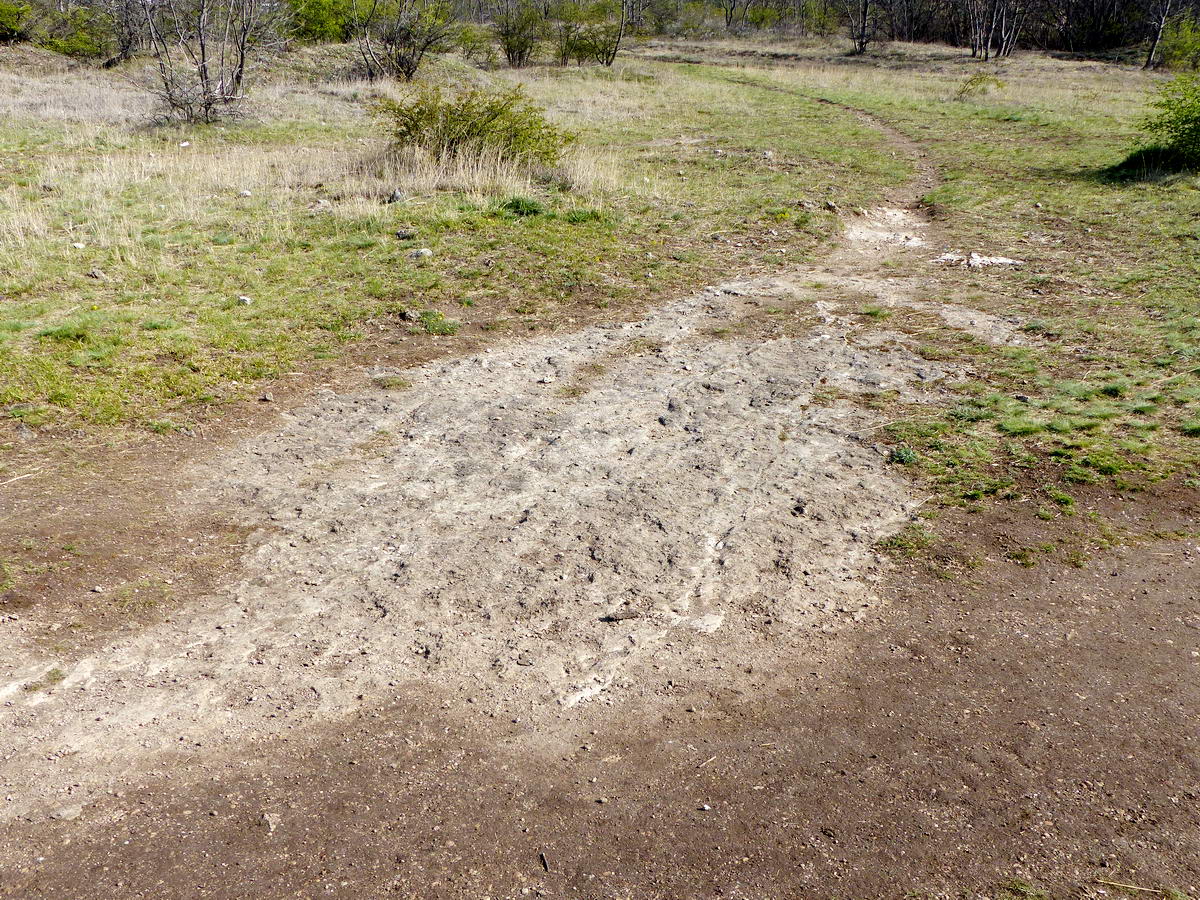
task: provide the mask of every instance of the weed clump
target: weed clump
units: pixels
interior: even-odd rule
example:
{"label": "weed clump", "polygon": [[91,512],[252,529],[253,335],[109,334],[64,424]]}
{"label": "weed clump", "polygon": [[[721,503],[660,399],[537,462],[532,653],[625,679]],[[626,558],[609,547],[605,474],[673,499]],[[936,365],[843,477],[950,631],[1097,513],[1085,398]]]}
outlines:
{"label": "weed clump", "polygon": [[878,550],[900,558],[914,559],[924,555],[933,548],[937,541],[937,536],[931,531],[920,524],[910,523],[897,533],[878,542],[876,546]]}
{"label": "weed clump", "polygon": [[452,336],[458,333],[461,324],[457,321],[448,319],[439,311],[431,310],[423,310],[419,316],[419,321],[423,330],[428,334],[439,336]]}
{"label": "weed clump", "polygon": [[385,98],[378,101],[377,109],[398,148],[415,148],[437,157],[473,156],[478,157],[493,156],[508,162],[554,166],[560,161],[563,152],[575,139],[575,135],[551,124],[542,110],[531,102],[519,88],[504,91],[468,90],[449,94],[438,88],[423,88],[400,100]]}
{"label": "weed clump", "polygon": [[1003,80],[987,72],[976,72],[965,79],[960,85],[956,93],[956,99],[961,101],[985,95],[994,89],[1002,89],[1006,86]]}
{"label": "weed clump", "polygon": [[545,205],[536,200],[523,197],[513,197],[501,204],[499,208],[501,212],[515,217],[522,218],[537,216],[546,213]]}

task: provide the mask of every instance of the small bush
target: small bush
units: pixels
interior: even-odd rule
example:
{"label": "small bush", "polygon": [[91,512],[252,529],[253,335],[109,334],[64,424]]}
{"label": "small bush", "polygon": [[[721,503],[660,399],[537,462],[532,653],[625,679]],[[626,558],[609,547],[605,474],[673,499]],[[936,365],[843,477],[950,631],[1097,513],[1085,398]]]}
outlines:
{"label": "small bush", "polygon": [[1168,67],[1174,69],[1189,69],[1194,71],[1200,68],[1200,23],[1189,17],[1181,17],[1170,22],[1164,30],[1161,41],[1162,62]]}
{"label": "small bush", "polygon": [[957,100],[965,100],[984,95],[995,89],[1001,89],[1005,87],[1005,82],[997,77],[987,72],[976,72],[965,79],[960,85],[956,94]]}
{"label": "small bush", "polygon": [[288,0],[293,33],[300,41],[315,43],[328,43],[345,41],[351,38],[353,13],[351,0]]}
{"label": "small bush", "polygon": [[29,29],[31,22],[31,9],[28,5],[14,2],[10,0],[0,0],[0,44],[14,43],[26,40],[30,37]]}
{"label": "small bush", "polygon": [[452,336],[458,332],[460,325],[458,321],[447,319],[441,311],[431,310],[426,310],[420,313],[419,320],[423,329],[427,334],[439,336]]}
{"label": "small bush", "polygon": [[495,42],[495,37],[491,29],[486,26],[470,24],[465,24],[461,29],[458,36],[458,48],[464,60],[468,63],[482,67],[490,68],[495,66],[498,60]]}
{"label": "small bush", "polygon": [[403,148],[418,148],[434,156],[446,156],[495,154],[502,160],[551,166],[557,164],[564,150],[575,137],[549,123],[540,109],[530,102],[519,88],[498,92],[475,89],[447,95],[439,87],[415,91],[407,100],[382,99],[378,104],[379,111],[391,132],[395,146]]}
{"label": "small bush", "polygon": [[1142,130],[1165,149],[1190,166],[1200,165],[1200,76],[1192,74],[1181,74],[1161,86],[1149,105],[1155,111],[1146,117]]}

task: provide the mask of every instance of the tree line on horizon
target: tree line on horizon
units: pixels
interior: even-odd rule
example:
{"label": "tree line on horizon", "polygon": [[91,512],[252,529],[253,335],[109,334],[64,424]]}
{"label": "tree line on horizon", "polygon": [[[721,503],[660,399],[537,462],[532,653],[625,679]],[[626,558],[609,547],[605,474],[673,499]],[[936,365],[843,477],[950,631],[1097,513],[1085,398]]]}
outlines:
{"label": "tree line on horizon", "polygon": [[849,38],[848,52],[859,54],[884,41],[938,43],[967,48],[981,60],[1006,57],[1018,48],[1100,54],[1138,49],[1147,69],[1164,62],[1175,68],[1200,69],[1200,0],[0,0],[0,44],[29,42],[69,56],[114,66],[140,53],[153,58],[158,93],[170,118],[211,122],[243,100],[247,73],[273,52],[300,43],[346,43],[357,47],[357,63],[348,76],[412,80],[428,55],[456,50],[475,65],[522,67],[541,60],[560,65],[596,63],[610,67],[629,37],[673,37],[699,40],[760,34],[783,40]]}
{"label": "tree line on horizon", "polygon": [[[289,42],[350,42],[384,29],[432,30],[428,49],[440,49],[448,42],[461,44],[468,55],[486,56],[490,46],[499,46],[509,64],[525,65],[541,52],[558,63],[596,59],[604,63],[627,35],[711,38],[724,35],[775,34],[783,37],[850,38],[852,53],[885,41],[939,43],[968,48],[980,58],[1003,57],[1018,48],[1101,54],[1136,47],[1144,49],[1147,68],[1165,61],[1195,67],[1200,61],[1200,0],[0,0],[0,44],[29,41],[71,56],[114,64],[156,44],[155,18],[181,24],[203,11],[229,7],[244,29]],[[602,30],[609,32],[598,48],[595,35]]]}

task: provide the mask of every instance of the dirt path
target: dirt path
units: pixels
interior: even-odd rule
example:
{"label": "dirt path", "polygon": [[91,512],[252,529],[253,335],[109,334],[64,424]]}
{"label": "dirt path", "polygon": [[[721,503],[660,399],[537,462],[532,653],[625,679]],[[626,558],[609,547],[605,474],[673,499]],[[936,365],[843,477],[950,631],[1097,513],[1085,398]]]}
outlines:
{"label": "dirt path", "polygon": [[[781,278],[723,284],[657,309],[641,321],[545,338],[379,378],[392,387],[319,395],[275,428],[186,474],[195,510],[234,509],[253,534],[236,578],[163,623],[116,640],[61,672],[33,645],[14,647],[0,670],[0,796],[10,896],[61,896],[98,877],[112,896],[248,896],[369,896],[517,896],[530,890],[559,896],[790,896],[819,871],[865,872],[838,853],[838,803],[811,793],[820,741],[785,758],[758,752],[774,744],[775,712],[812,731],[826,711],[848,717],[844,741],[858,753],[886,738],[870,724],[870,702],[850,710],[845,692],[873,690],[853,662],[910,611],[888,612],[876,542],[899,528],[922,502],[872,438],[881,420],[854,397],[888,389],[907,402],[946,402],[952,371],[911,353],[902,334],[858,328],[850,303],[811,297],[815,281],[885,305],[914,305],[993,343],[1016,342],[1013,323],[926,300],[942,247],[914,203],[933,173],[922,164],[920,177],[892,205],[849,216],[845,242],[821,265]],[[562,830],[557,848],[576,861],[568,882],[525,884],[527,821]],[[722,749],[709,762],[686,755],[689,771],[718,760],[711,803],[656,758],[707,741]],[[596,821],[582,811],[608,806],[580,739],[624,765],[612,789],[639,802]],[[686,807],[690,824],[672,838],[691,870],[615,867],[639,846],[647,858],[664,859],[658,817],[677,821]],[[434,865],[375,838],[387,832],[406,846],[442,817],[457,836],[438,848],[467,847]],[[831,820],[810,843],[779,837],[791,803],[811,803]],[[755,827],[777,837],[766,868],[746,878],[733,874]],[[914,743],[912,756],[857,782],[877,790],[930,764]],[[353,878],[342,865],[297,866],[297,859],[341,853],[343,834],[360,833]],[[702,859],[696,834],[741,846],[736,859]],[[810,678],[833,687],[831,708],[801,687]],[[927,671],[921,691],[957,690]],[[134,850],[113,849],[122,833],[137,834]],[[519,870],[499,859],[521,842]],[[888,275],[883,263],[903,259],[905,276]],[[594,828],[597,855],[580,854]],[[850,790],[847,812],[869,802]],[[330,771],[331,760],[368,769]],[[805,847],[817,855],[788,869]]]}

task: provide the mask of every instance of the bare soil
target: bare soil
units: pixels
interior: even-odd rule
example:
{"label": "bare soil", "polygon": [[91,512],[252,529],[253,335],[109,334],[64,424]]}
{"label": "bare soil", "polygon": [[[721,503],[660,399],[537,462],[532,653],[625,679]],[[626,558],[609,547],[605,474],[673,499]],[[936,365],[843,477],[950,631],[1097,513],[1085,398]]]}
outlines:
{"label": "bare soil", "polygon": [[[1028,512],[1003,508],[941,521],[942,553],[971,560],[949,581],[925,564],[888,562],[876,545],[911,519],[926,499],[875,441],[884,416],[865,401],[883,392],[905,404],[946,403],[956,368],[919,357],[905,334],[862,328],[850,301],[812,295],[818,281],[885,305],[913,306],[993,343],[1017,342],[1016,323],[933,301],[941,241],[914,201],[934,175],[922,164],[920,179],[889,206],[848,217],[847,240],[821,265],[780,277],[734,281],[681,298],[634,322],[600,324],[400,370],[380,366],[368,386],[329,385],[210,457],[181,460],[153,478],[177,486],[173,506],[142,525],[146,548],[207,534],[191,593],[164,616],[122,629],[68,656],[47,639],[48,619],[30,612],[9,621],[9,655],[0,664],[0,897],[233,897],[798,897],[986,894],[1017,875],[1090,896],[1113,896],[1111,881],[1196,892],[1200,881],[1196,738],[1200,628],[1194,493],[1167,490],[1100,510],[1123,523],[1124,544],[1075,569],[1052,559],[1027,569],[1007,557],[1036,540]],[[120,527],[147,506],[130,479],[98,505]]]}
{"label": "bare soil", "polygon": [[[717,645],[684,669],[637,663],[639,690],[613,708],[594,704],[549,734],[531,720],[496,719],[437,682],[408,684],[340,719],[217,756],[181,753],[136,787],[102,798],[73,821],[19,820],[6,832],[7,896],[74,897],[81,889],[118,897],[681,897],[897,897],[911,889],[932,896],[978,896],[1019,875],[1077,896],[1120,896],[1102,881],[1173,886],[1194,895],[1200,882],[1195,714],[1200,550],[1194,542],[1157,541],[1116,551],[1082,569],[1046,563],[1030,569],[1003,560],[1003,550],[1026,526],[1000,510],[949,522],[972,549],[992,558],[969,584],[934,580],[922,566],[896,568],[882,590],[890,604],[857,629],[816,638],[805,655],[779,654],[751,663]],[[1195,495],[1160,496],[1161,510],[1131,528],[1168,528],[1195,521]]]}

